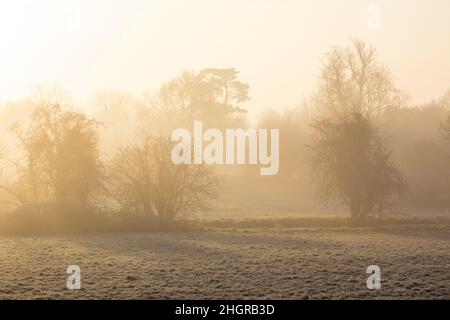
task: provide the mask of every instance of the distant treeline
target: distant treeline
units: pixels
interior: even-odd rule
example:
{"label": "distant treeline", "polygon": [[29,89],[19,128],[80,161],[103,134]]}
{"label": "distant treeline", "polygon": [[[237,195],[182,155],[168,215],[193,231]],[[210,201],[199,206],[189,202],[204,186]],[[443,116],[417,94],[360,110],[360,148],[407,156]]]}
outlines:
{"label": "distant treeline", "polygon": [[[442,97],[422,106],[411,106],[406,94],[396,88],[388,69],[379,62],[374,48],[354,39],[349,47],[332,49],[325,57],[317,89],[305,102],[289,110],[274,110],[260,117],[257,128],[280,128],[280,172],[273,177],[261,177],[252,166],[229,167],[198,165],[174,165],[170,159],[170,131],[180,127],[191,127],[194,120],[202,120],[207,127],[221,128],[249,128],[245,102],[250,99],[250,86],[239,79],[238,70],[209,68],[196,72],[185,71],[153,92],[146,92],[137,98],[122,90],[105,90],[94,95],[88,106],[82,108],[73,104],[67,92],[60,88],[39,86],[31,96],[20,101],[3,104],[0,108],[0,212],[4,212],[0,230],[76,230],[95,231],[108,224],[114,224],[107,229],[142,229],[143,224],[163,225],[199,210],[214,209],[213,200],[236,186],[241,188],[264,187],[271,189],[294,190],[300,199],[309,199],[314,195],[318,204],[328,200],[339,200],[347,207],[353,219],[361,220],[375,213],[379,218],[402,207],[445,208],[450,207],[450,90]],[[280,203],[288,201],[280,194]],[[247,196],[240,194],[241,201]]]}

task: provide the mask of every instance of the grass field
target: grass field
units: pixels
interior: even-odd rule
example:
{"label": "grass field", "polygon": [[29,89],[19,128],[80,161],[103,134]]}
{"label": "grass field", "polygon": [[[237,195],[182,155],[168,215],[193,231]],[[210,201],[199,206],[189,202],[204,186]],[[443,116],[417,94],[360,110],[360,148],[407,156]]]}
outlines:
{"label": "grass field", "polygon": [[[266,299],[323,299],[327,298],[354,299],[450,299],[450,227],[447,223],[376,228],[327,228],[307,227],[248,228],[238,227],[228,228],[206,227],[201,230],[172,233],[126,234],[44,237],[0,237],[0,299],[24,298],[63,299]],[[378,291],[368,290],[366,286],[366,268],[373,264],[380,266],[382,288]],[[66,285],[68,265],[80,265],[82,290],[67,290]]]}

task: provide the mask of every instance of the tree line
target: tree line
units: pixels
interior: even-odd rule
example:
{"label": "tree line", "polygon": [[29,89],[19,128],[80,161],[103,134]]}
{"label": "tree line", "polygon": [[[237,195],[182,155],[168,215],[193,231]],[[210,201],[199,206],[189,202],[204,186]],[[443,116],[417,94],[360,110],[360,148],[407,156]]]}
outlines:
{"label": "tree line", "polygon": [[[64,89],[39,87],[33,96],[20,104],[4,106],[0,122],[8,125],[8,133],[19,147],[13,153],[0,142],[0,197],[3,209],[15,217],[39,223],[40,213],[52,212],[51,217],[73,214],[71,223],[82,215],[88,225],[96,217],[101,225],[107,219],[134,219],[140,223],[152,223],[156,221],[172,221],[176,218],[211,206],[212,201],[220,195],[224,169],[203,165],[174,165],[169,157],[172,144],[169,138],[172,129],[191,125],[194,120],[202,120],[207,126],[217,128],[248,127],[244,103],[249,100],[250,86],[239,79],[239,72],[234,69],[207,68],[198,72],[184,72],[155,91],[147,92],[139,99],[122,90],[105,90],[93,96],[89,111],[76,108]],[[299,107],[288,111],[269,114],[259,120],[258,126],[280,128],[282,153],[279,176],[266,180],[270,185],[276,181],[296,187],[298,181],[308,188],[314,185],[320,200],[338,199],[346,206],[353,220],[360,221],[376,213],[380,218],[406,195],[418,200],[422,181],[414,184],[415,175],[425,169],[428,158],[443,166],[437,182],[433,180],[430,184],[439,189],[444,207],[450,201],[445,193],[449,186],[447,146],[450,141],[450,93],[426,106],[410,108],[405,94],[396,88],[388,69],[378,60],[375,48],[359,40],[353,40],[348,47],[335,47],[325,55],[316,91]],[[422,115],[429,116],[428,123],[422,128],[402,127],[402,122],[422,120]],[[411,147],[423,149],[417,165],[408,157]],[[407,130],[423,130],[429,133],[420,137],[409,137]],[[242,179],[249,175],[250,168],[244,167],[240,174]],[[305,183],[305,172],[314,184]],[[435,159],[437,149],[440,156]]]}

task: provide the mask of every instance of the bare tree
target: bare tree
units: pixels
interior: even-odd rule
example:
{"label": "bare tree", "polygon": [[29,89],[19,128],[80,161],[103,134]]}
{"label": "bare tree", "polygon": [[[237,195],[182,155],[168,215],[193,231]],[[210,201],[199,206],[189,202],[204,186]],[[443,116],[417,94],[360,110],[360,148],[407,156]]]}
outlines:
{"label": "bare tree", "polygon": [[219,180],[209,167],[202,165],[174,165],[170,159],[171,141],[165,138],[153,138],[146,135],[139,144],[120,148],[110,168],[110,179],[111,193],[121,206],[122,211],[127,211],[139,215],[151,215],[166,219],[172,219],[178,215],[206,208],[209,201],[216,196]]}
{"label": "bare tree", "polygon": [[381,218],[383,210],[392,205],[392,200],[403,193],[406,187],[401,173],[391,162],[391,152],[386,150],[376,130],[369,121],[359,114],[354,114],[337,120],[323,119],[314,121],[313,128],[315,133],[314,142],[311,147],[315,179],[318,185],[319,195],[325,199],[335,196],[339,197],[350,209],[351,217],[355,220],[360,220],[368,216],[374,209],[378,209]]}
{"label": "bare tree", "polygon": [[376,49],[359,40],[352,40],[352,46],[345,48],[335,48],[326,55],[320,79],[319,88],[318,92],[314,95],[313,100],[323,114],[330,116],[358,113],[369,119],[379,117],[383,110],[389,107],[396,107],[401,106],[405,98],[394,86],[392,79],[387,69],[377,61]]}
{"label": "bare tree", "polygon": [[70,200],[74,200],[85,203],[93,191],[102,188],[102,167],[99,159],[96,130],[96,122],[79,112],[65,110],[58,104],[49,104],[45,103],[37,106],[32,114],[30,127],[24,132],[18,123],[13,127],[13,131],[17,136],[24,150],[24,159],[17,164],[17,168],[19,176],[15,184],[14,193],[21,202],[42,201],[55,201],[62,202]]}

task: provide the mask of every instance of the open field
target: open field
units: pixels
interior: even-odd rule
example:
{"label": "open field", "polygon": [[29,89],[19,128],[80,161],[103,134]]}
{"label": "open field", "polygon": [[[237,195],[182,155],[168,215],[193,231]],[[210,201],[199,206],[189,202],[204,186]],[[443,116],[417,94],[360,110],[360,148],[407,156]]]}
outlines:
{"label": "open field", "polygon": [[[450,299],[450,226],[446,224],[386,227],[382,228],[249,228],[208,228],[204,230],[173,233],[91,235],[85,236],[31,237],[0,237],[0,299],[22,298],[83,299],[249,299],[300,299],[351,298]],[[373,264],[381,266],[382,288],[379,292],[366,289],[366,267]],[[67,265],[79,265],[81,269],[82,290],[66,290]]]}

